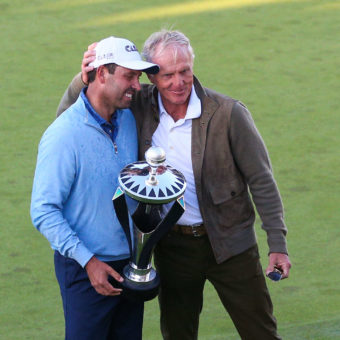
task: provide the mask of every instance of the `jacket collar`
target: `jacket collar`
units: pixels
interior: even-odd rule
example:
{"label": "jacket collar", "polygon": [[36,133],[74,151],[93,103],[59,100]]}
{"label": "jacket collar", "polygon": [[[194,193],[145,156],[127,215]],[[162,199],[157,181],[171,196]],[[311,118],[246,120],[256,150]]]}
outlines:
{"label": "jacket collar", "polygon": [[203,121],[208,122],[214,113],[215,113],[219,106],[219,104],[214,100],[210,97],[208,95],[205,88],[202,86],[198,79],[194,76],[194,84],[195,90],[197,95],[201,101],[201,115],[200,120]]}
{"label": "jacket collar", "polygon": [[[205,152],[207,134],[209,122],[212,117],[217,110],[219,106],[217,102],[208,95],[206,89],[202,87],[198,79],[194,76],[194,84],[195,90],[197,95],[201,101],[201,115],[198,119],[193,119],[192,125],[192,129],[191,142],[192,143],[191,154],[196,187],[200,185],[200,181],[202,174],[203,160]],[[200,201],[201,192],[199,189],[197,192]]]}

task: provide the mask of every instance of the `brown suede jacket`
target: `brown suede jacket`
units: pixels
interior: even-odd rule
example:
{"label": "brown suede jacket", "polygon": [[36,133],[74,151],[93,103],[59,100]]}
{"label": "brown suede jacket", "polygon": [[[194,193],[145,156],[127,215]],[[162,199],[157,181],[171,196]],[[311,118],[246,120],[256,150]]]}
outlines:
{"label": "brown suede jacket", "polygon": [[[282,201],[275,181],[273,177],[270,161],[266,148],[249,112],[243,104],[227,96],[223,95],[201,86],[196,77],[194,81],[195,90],[202,103],[202,111],[201,116],[192,122],[192,149],[191,153],[196,189],[199,205],[202,216],[216,260],[219,263],[246,250],[257,243],[254,229],[255,213],[252,200],[262,221],[262,227],[267,233],[269,252],[287,253],[286,238],[287,229],[284,223]],[[158,125],[159,121],[157,89],[154,85],[142,84],[142,90],[136,94],[131,107],[136,119],[139,136],[139,159],[144,159],[145,151],[151,146],[152,136]],[[78,74],[67,89],[58,107],[57,116],[61,113],[75,101],[84,85],[79,74]]]}

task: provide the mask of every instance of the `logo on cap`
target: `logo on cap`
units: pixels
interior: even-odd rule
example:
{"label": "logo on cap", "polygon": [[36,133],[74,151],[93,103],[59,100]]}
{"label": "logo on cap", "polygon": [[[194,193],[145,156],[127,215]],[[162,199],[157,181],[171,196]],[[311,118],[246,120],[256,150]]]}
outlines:
{"label": "logo on cap", "polygon": [[114,53],[110,52],[111,53],[107,53],[100,55],[97,56],[97,60],[99,61],[105,59],[114,59]]}
{"label": "logo on cap", "polygon": [[135,45],[126,45],[125,48],[126,51],[129,52],[138,51],[138,50]]}

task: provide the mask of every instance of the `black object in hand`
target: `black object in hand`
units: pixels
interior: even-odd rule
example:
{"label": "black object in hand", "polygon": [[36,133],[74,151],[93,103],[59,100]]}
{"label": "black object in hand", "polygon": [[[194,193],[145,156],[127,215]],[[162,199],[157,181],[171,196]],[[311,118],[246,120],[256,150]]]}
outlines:
{"label": "black object in hand", "polygon": [[267,275],[270,279],[274,281],[278,281],[281,280],[282,276],[282,272],[279,268],[275,267],[274,266],[274,270]]}

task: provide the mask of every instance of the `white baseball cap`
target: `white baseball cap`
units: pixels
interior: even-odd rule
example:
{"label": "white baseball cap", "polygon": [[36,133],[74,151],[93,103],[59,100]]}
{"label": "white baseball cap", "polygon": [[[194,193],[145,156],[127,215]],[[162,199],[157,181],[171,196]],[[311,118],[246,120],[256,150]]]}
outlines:
{"label": "white baseball cap", "polygon": [[146,72],[146,73],[155,74],[159,72],[159,66],[156,64],[150,63],[143,60],[142,59],[134,43],[126,39],[111,36],[100,41],[95,48],[96,52],[96,60],[92,62],[88,65],[96,68],[102,65],[113,63],[126,68],[134,70],[138,70]]}

